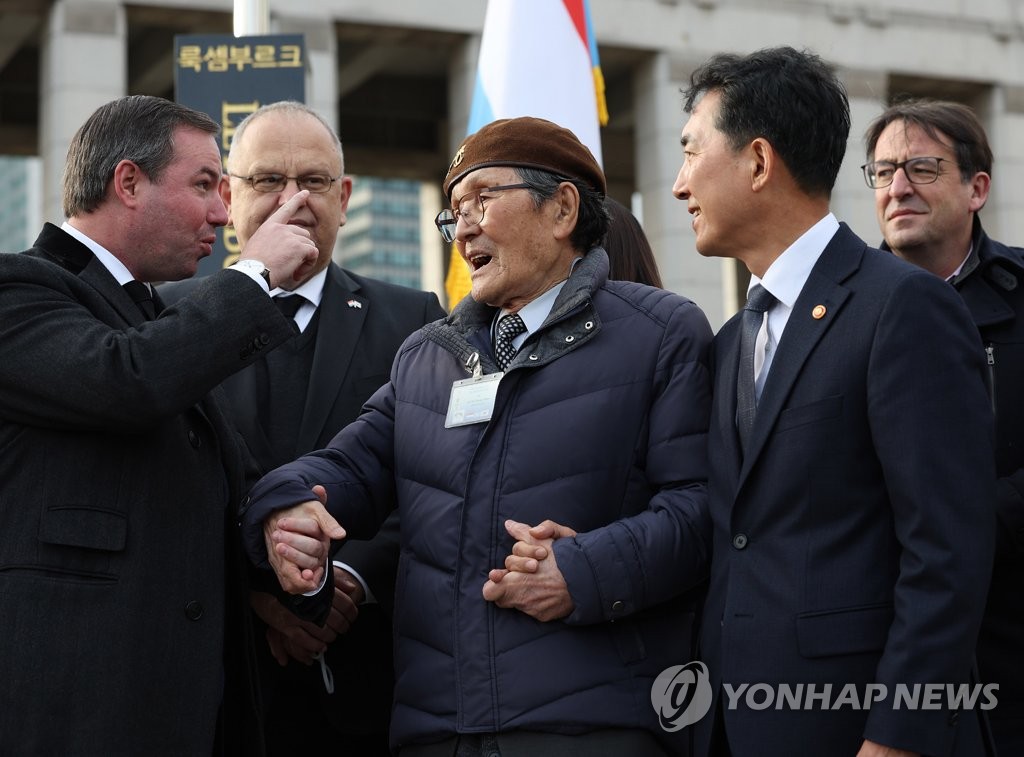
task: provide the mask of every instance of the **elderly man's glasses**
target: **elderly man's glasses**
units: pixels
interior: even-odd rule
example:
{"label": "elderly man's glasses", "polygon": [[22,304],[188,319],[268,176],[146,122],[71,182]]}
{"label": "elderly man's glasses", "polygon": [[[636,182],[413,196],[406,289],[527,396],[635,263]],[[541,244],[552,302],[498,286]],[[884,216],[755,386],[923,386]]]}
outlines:
{"label": "elderly man's glasses", "polygon": [[864,164],[862,168],[867,185],[873,189],[883,188],[891,185],[898,170],[902,168],[908,181],[914,184],[927,184],[934,183],[939,175],[941,162],[950,162],[945,159],[938,157],[915,157],[902,162],[884,161],[875,161]]}
{"label": "elderly man's glasses", "polygon": [[475,225],[482,222],[485,211],[485,201],[491,199],[488,195],[505,190],[518,189],[529,189],[530,185],[522,183],[484,188],[467,193],[453,203],[453,208],[443,210],[435,217],[435,223],[443,238],[448,243],[454,242],[457,223],[461,218],[467,225]]}
{"label": "elderly man's glasses", "polygon": [[308,174],[300,176],[287,176],[275,173],[257,173],[250,176],[229,175],[243,180],[249,183],[255,191],[267,193],[280,192],[286,187],[289,181],[295,181],[300,190],[307,190],[312,193],[325,193],[330,190],[334,182],[338,181],[341,177],[334,177],[324,174]]}

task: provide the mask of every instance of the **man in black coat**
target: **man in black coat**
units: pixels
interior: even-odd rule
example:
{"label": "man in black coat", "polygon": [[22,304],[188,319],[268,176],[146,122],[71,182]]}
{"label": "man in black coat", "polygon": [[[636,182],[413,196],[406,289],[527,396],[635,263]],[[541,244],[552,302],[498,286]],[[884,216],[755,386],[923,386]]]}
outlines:
{"label": "man in black coat", "polygon": [[[312,191],[304,209],[290,221],[310,231],[319,251],[317,262],[300,280],[288,282],[271,293],[287,312],[294,310],[295,335],[278,350],[229,378],[224,384],[231,416],[264,473],[328,443],[338,431],[357,417],[364,402],[386,381],[397,349],[410,333],[445,314],[435,295],[355,275],[330,262],[339,228],[344,224],[353,180],[345,175],[341,143],[331,127],[308,106],[288,101],[266,105],[238,124],[228,157],[229,180],[222,184],[221,193],[243,250],[265,219],[304,188]],[[252,592],[252,605],[266,626],[266,644],[261,641],[267,749],[270,754],[293,754],[296,750],[344,748],[365,756],[388,754],[387,735],[393,685],[390,608],[398,560],[397,519],[391,519],[374,540],[346,540],[334,554],[334,607],[324,628],[301,621],[269,592]],[[170,301],[201,285],[198,279],[166,285],[160,292]],[[296,721],[307,726],[297,732]]]}
{"label": "man in black coat", "polygon": [[1024,250],[1005,246],[987,237],[978,216],[989,195],[993,156],[983,127],[971,108],[953,102],[917,100],[892,105],[874,120],[866,134],[867,152],[866,179],[876,194],[876,210],[886,249],[950,282],[965,302],[980,333],[988,372],[989,394],[996,417],[997,533],[996,560],[977,649],[981,681],[999,684],[998,705],[988,714],[999,754],[1024,754],[1024,609],[1019,595],[1024,584],[1024,401],[1021,397],[1024,363]]}
{"label": "man in black coat", "polygon": [[309,197],[301,192],[266,220],[235,267],[207,278],[195,293],[160,313],[149,284],[192,276],[228,215],[217,189],[222,175],[216,123],[203,114],[159,98],[133,96],[102,105],[83,125],[71,142],[64,177],[64,226],[46,225],[31,250],[0,256],[0,633],[0,752],[7,754],[146,755],[255,754],[259,749],[250,665],[252,647],[236,549],[235,514],[252,468],[213,391],[223,380],[287,339],[292,330],[268,296],[269,288],[311,268],[317,252],[308,230],[290,223]]}

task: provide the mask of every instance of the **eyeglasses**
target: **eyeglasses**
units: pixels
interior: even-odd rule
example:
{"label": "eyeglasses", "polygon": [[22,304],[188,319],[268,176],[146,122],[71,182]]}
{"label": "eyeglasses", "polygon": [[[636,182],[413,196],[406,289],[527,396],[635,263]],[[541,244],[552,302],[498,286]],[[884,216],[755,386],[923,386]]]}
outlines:
{"label": "eyeglasses", "polygon": [[330,190],[334,183],[342,177],[334,177],[324,174],[308,174],[300,176],[287,176],[275,173],[257,173],[250,176],[244,176],[229,174],[229,176],[241,179],[249,183],[256,192],[270,193],[282,191],[289,182],[294,180],[300,190],[307,190],[312,193],[325,193]]}
{"label": "eyeglasses", "polygon": [[897,170],[902,168],[908,181],[914,184],[927,184],[934,183],[939,176],[940,162],[951,162],[941,157],[915,157],[902,162],[884,161],[872,161],[861,166],[867,185],[873,189],[888,187],[892,184]]}
{"label": "eyeglasses", "polygon": [[517,189],[530,189],[530,184],[521,183],[484,188],[470,192],[460,198],[453,204],[453,208],[443,210],[435,217],[435,223],[445,242],[450,243],[454,242],[457,223],[461,218],[467,225],[476,225],[482,222],[485,211],[485,200],[492,199],[483,195],[506,190]]}

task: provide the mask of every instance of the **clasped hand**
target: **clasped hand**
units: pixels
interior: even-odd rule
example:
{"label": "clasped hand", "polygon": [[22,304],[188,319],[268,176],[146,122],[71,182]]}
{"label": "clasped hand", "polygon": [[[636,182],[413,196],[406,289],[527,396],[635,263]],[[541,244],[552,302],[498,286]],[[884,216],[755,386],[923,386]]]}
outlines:
{"label": "clasped hand", "polygon": [[286,665],[291,658],[305,665],[311,665],[317,655],[323,652],[338,636],[348,632],[358,615],[358,607],[365,597],[361,586],[352,574],[334,565],[334,596],[330,612],[323,627],[300,619],[270,594],[253,591],[250,595],[251,605],[267,626],[266,637],[271,652],[281,667]]}
{"label": "clasped hand", "polygon": [[573,612],[574,604],[563,575],[558,566],[552,546],[556,539],[576,536],[575,531],[548,519],[534,527],[508,519],[505,523],[506,530],[516,540],[511,553],[505,560],[505,569],[492,569],[482,590],[484,599],[504,608],[517,609],[542,622],[564,618]]}
{"label": "clasped hand", "polygon": [[317,484],[312,490],[317,499],[309,501],[275,512],[264,521],[263,528],[269,563],[274,570],[283,589],[292,594],[310,593],[319,589],[323,582],[331,546],[331,541],[344,538],[345,531],[325,508],[327,497],[325,488]]}

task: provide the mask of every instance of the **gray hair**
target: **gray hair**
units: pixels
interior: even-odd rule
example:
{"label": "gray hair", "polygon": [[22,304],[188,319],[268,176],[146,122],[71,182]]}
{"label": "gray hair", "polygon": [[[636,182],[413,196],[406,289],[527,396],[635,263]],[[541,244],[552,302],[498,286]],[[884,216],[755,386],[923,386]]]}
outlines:
{"label": "gray hair", "polygon": [[290,115],[304,114],[312,117],[322,124],[325,129],[330,135],[341,160],[342,172],[344,168],[344,159],[341,141],[331,125],[318,113],[306,104],[297,101],[285,100],[264,105],[244,118],[235,129],[228,155],[228,163],[231,164],[231,157],[234,153],[236,146],[240,144],[247,128],[251,123],[265,115],[273,113],[282,113]]}

